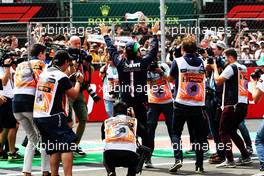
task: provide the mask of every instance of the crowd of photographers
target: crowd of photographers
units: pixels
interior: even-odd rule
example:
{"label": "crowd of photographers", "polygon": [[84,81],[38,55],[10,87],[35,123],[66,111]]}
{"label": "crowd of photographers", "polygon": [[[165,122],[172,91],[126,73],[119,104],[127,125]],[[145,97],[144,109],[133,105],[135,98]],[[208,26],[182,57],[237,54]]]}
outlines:
{"label": "crowd of photographers", "polygon": [[[116,176],[115,167],[123,166],[128,168],[128,176],[133,176],[140,172],[144,162],[146,168],[154,168],[151,158],[154,150],[155,134],[160,114],[164,115],[167,128],[174,152],[175,163],[168,171],[172,173],[176,172],[183,166],[183,155],[181,145],[181,135],[186,121],[190,136],[191,152],[195,152],[196,156],[195,170],[198,174],[204,172],[203,162],[204,152],[209,151],[208,138],[213,138],[216,145],[216,152],[210,156],[209,162],[217,167],[233,168],[239,165],[247,165],[252,163],[250,156],[253,152],[251,140],[245,122],[248,104],[248,79],[246,66],[239,62],[238,52],[232,48],[228,48],[223,39],[210,37],[203,39],[200,44],[196,44],[196,35],[188,35],[176,38],[172,43],[167,42],[167,51],[166,62],[161,63],[161,55],[159,43],[159,24],[157,23],[151,28],[144,27],[140,24],[133,29],[132,36],[135,40],[127,42],[125,46],[115,46],[108,27],[102,24],[100,30],[106,43],[88,43],[86,37],[82,38],[75,36],[61,35],[54,37],[41,34],[40,25],[35,28],[32,41],[27,44],[25,48],[18,49],[18,40],[15,36],[1,38],[0,61],[0,128],[2,129],[0,137],[0,154],[1,160],[15,161],[24,159],[23,171],[24,175],[31,175],[33,157],[37,154],[41,154],[41,169],[44,175],[58,175],[59,164],[62,159],[64,175],[72,175],[73,153],[82,156],[87,155],[79,146],[84,132],[88,115],[86,100],[84,94],[85,90],[95,102],[104,101],[105,107],[108,117],[102,127],[102,138],[105,142],[104,159],[107,175]],[[103,100],[96,94],[90,86],[94,68],[92,62],[105,62],[105,66],[99,65],[100,74],[103,84]],[[250,76],[253,87],[251,91],[254,101],[258,102],[263,94],[263,81],[262,70],[258,69]],[[15,147],[17,131],[20,125],[25,130],[27,138],[24,157],[19,154],[18,148]],[[260,161],[260,170],[264,172],[263,124],[257,135],[256,141],[257,151]],[[241,154],[241,158],[235,159],[232,152],[232,142],[236,145]],[[74,112],[79,121],[76,132],[72,130]],[[118,35],[122,35],[122,29],[118,28]],[[242,135],[242,139],[237,132],[238,128]],[[141,137],[142,143],[138,141],[137,136]],[[259,41],[261,47],[264,43]]]}

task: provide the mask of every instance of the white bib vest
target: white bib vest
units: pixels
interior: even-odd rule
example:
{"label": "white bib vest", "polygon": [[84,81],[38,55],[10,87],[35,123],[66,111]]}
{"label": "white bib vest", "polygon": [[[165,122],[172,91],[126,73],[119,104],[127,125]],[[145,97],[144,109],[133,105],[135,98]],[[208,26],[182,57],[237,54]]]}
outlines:
{"label": "white bib vest", "polygon": [[191,66],[187,63],[183,57],[179,58],[176,59],[176,60],[178,67],[178,72],[179,74],[177,95],[175,100],[176,102],[177,103],[189,106],[205,106],[205,70],[203,64],[197,67],[193,66]]}

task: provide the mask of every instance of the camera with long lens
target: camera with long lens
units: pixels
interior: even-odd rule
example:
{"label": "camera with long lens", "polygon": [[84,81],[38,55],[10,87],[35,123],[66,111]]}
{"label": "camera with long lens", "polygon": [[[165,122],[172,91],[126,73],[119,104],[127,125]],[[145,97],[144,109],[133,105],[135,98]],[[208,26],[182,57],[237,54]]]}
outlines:
{"label": "camera with long lens", "polygon": [[85,62],[91,63],[93,59],[91,55],[88,54],[83,50],[76,48],[68,48],[68,51],[71,56],[73,59],[74,60],[78,63],[81,64]]}
{"label": "camera with long lens", "polygon": [[206,53],[209,55],[207,56],[214,56],[214,54],[212,48],[200,48],[200,46],[197,50],[198,54],[202,55]]}
{"label": "camera with long lens", "polygon": [[181,47],[174,47],[169,50],[170,56],[170,58],[169,58],[172,62],[174,58],[178,58],[182,56],[181,51]]}
{"label": "camera with long lens", "polygon": [[[67,50],[70,55],[73,59],[75,61],[80,65],[85,64],[83,63],[89,64],[86,66],[91,67],[91,63],[93,58],[92,57],[92,56],[88,54],[83,50],[76,48],[68,48]],[[94,101],[96,103],[100,101],[101,100],[100,96],[97,95],[90,86],[89,81],[85,80],[84,81],[81,87],[82,92],[83,90],[87,90],[87,91]],[[74,74],[70,76],[70,80],[75,81],[76,75]]]}
{"label": "camera with long lens", "polygon": [[[93,99],[95,103],[99,102],[101,100],[100,96],[97,95],[86,81],[85,80],[82,84],[80,89],[82,90],[80,91],[86,90]],[[76,82],[76,78],[79,76],[80,72],[78,72],[80,71],[76,72],[69,76],[69,78],[71,81],[72,82]]]}
{"label": "camera with long lens", "polygon": [[[11,51],[0,48],[0,66],[5,67],[9,67],[13,65],[17,65],[22,62],[27,60],[27,57],[18,57],[21,55],[18,55],[15,51]],[[4,63],[6,59],[8,59],[11,58],[12,60],[10,64],[6,64]]]}
{"label": "camera with long lens", "polygon": [[251,79],[257,80],[261,77],[262,73],[263,75],[264,73],[262,70],[263,69],[257,69],[252,73],[249,75],[253,78]]}
{"label": "camera with long lens", "polygon": [[208,56],[207,60],[207,64],[211,64],[209,65],[214,64],[214,59],[218,68],[223,68],[224,67],[224,63],[222,62],[220,57],[216,57]]}

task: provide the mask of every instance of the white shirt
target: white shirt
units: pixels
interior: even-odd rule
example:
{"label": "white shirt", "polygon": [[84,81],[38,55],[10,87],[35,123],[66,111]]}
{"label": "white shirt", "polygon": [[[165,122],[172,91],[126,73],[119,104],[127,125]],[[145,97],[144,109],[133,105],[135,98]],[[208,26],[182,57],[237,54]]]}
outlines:
{"label": "white shirt", "polygon": [[116,67],[111,66],[109,65],[106,71],[106,76],[104,80],[103,87],[103,98],[106,100],[112,101],[115,99],[111,98],[111,96],[109,94],[110,87],[109,82],[110,79],[117,80],[118,80],[118,73]]}
{"label": "white shirt", "polygon": [[263,92],[264,92],[264,75],[261,75],[260,79],[257,83],[256,87],[259,89]]}
{"label": "white shirt", "polygon": [[[11,79],[10,77],[6,85],[4,86],[3,84],[3,90],[0,90],[0,95],[2,95],[9,98],[13,98],[14,94],[13,93],[14,83],[12,78],[14,74],[14,70],[12,68],[12,66],[10,70],[11,74]],[[6,70],[5,72],[6,69],[2,67],[0,67],[0,78],[3,78],[5,74]]]}
{"label": "white shirt", "polygon": [[[221,74],[220,76],[224,77],[226,79],[230,79],[234,74],[234,72],[231,66],[233,64],[231,64],[227,66]],[[241,96],[239,95],[238,99],[238,103],[247,103],[248,99],[247,97]],[[243,70],[248,68],[245,67],[247,66],[242,65],[237,62],[233,63],[238,67],[243,68]],[[225,83],[224,86],[225,88]]]}
{"label": "white shirt", "polygon": [[263,56],[264,58],[264,52],[260,52],[263,50],[261,49],[260,49],[256,51],[255,54],[255,59],[258,60],[262,58]]}
{"label": "white shirt", "polygon": [[221,76],[225,78],[226,79],[230,79],[234,74],[234,72],[231,66],[232,65],[228,65],[221,74]]}

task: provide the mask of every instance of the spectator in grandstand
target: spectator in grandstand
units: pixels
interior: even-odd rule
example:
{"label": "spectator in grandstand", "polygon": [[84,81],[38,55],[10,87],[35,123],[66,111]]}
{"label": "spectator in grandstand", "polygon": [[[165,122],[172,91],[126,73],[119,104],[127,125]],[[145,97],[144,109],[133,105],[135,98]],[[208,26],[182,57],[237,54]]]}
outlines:
{"label": "spectator in grandstand", "polygon": [[[34,44],[31,49],[30,54],[31,52],[31,60],[19,64],[16,70],[15,75],[15,83],[13,105],[13,109],[14,115],[17,120],[24,130],[28,139],[28,143],[25,150],[24,159],[24,163],[22,172],[23,172],[25,176],[30,176],[32,169],[32,164],[35,152],[36,147],[39,141],[38,133],[36,130],[35,124],[33,122],[33,108],[36,88],[40,73],[45,69],[45,65],[44,61],[46,57],[46,52],[45,54],[46,47],[40,44]],[[49,174],[50,167],[49,166],[50,159],[47,155],[45,150],[40,150],[42,159],[41,160],[41,170],[45,176]]]}
{"label": "spectator in grandstand", "polygon": [[102,61],[99,59],[101,59],[98,54],[99,46],[98,47],[97,43],[92,43],[90,48],[89,52],[92,56],[93,58],[92,62],[95,63]]}
{"label": "spectator in grandstand", "polygon": [[245,65],[246,64],[250,64],[253,59],[253,55],[251,54],[250,53],[250,46],[249,45],[245,45],[241,47],[242,50],[241,55],[241,59],[244,60]]}
{"label": "spectator in grandstand", "polygon": [[98,54],[99,62],[102,63],[106,63],[108,60],[108,52],[107,51],[103,51],[105,50],[101,48],[98,49]]}
{"label": "spectator in grandstand", "polygon": [[258,42],[258,43],[260,47],[255,53],[255,58],[256,60],[260,60],[264,58],[264,41],[262,41]]}
{"label": "spectator in grandstand", "polygon": [[140,47],[139,43],[132,41],[126,44],[125,54],[126,58],[121,58],[116,48],[113,44],[108,34],[108,27],[104,25],[100,25],[101,33],[104,37],[110,56],[110,58],[116,67],[118,71],[119,81],[120,85],[121,100],[126,103],[129,107],[133,107],[137,119],[140,125],[144,127],[145,130],[138,129],[138,134],[142,139],[142,144],[146,146],[148,143],[148,138],[146,129],[147,117],[147,112],[146,107],[147,99],[146,92],[145,88],[147,83],[147,69],[151,62],[156,58],[158,50],[158,44],[157,33],[160,27],[157,22],[152,29],[153,35],[153,39],[151,43],[151,50],[143,57],[142,57],[139,49]]}
{"label": "spectator in grandstand", "polygon": [[[221,115],[220,124],[220,135],[221,141],[224,145],[224,148],[226,160],[220,164],[216,165],[217,168],[222,167],[229,168],[233,168],[237,165],[244,165],[252,163],[250,156],[244,145],[244,143],[240,136],[237,134],[237,130],[240,123],[244,121],[247,113],[248,101],[248,93],[246,88],[244,87],[247,80],[247,68],[237,62],[237,52],[233,49],[229,49],[225,51],[226,59],[229,65],[223,71],[219,77],[218,69],[215,61],[211,66],[214,71],[214,77],[216,85],[220,85],[225,84],[223,92],[223,110]],[[232,150],[232,144],[231,139],[235,144],[238,148],[241,153],[241,158],[235,161],[234,160]]]}
{"label": "spectator in grandstand", "polygon": [[188,36],[183,39],[182,44],[182,50],[183,56],[174,60],[173,61],[170,72],[170,81],[175,81],[176,85],[174,91],[174,95],[175,99],[173,117],[172,135],[173,147],[174,151],[175,163],[169,170],[170,172],[174,173],[182,167],[183,158],[181,144],[181,137],[184,125],[186,121],[192,125],[194,132],[194,141],[196,156],[195,170],[198,174],[204,172],[203,163],[203,143],[205,138],[204,129],[205,125],[203,108],[205,105],[205,69],[202,58],[197,57],[197,47],[196,42],[192,36]]}
{"label": "spectator in grandstand", "polygon": [[79,95],[81,84],[83,81],[83,76],[79,73],[76,77],[76,82],[74,87],[72,87],[72,84],[67,75],[64,73],[69,66],[71,58],[67,52],[62,50],[56,52],[53,62],[53,64],[40,74],[38,83],[37,84],[36,95],[34,105],[34,110],[33,114],[34,120],[42,138],[42,144],[45,148],[47,153],[50,154],[50,158],[51,175],[58,175],[58,171],[60,162],[62,160],[64,172],[64,175],[71,176],[72,174],[72,168],[73,156],[72,151],[75,151],[77,147],[76,143],[78,139],[76,135],[68,125],[66,119],[67,114],[68,116],[68,97],[72,99],[76,99]]}

